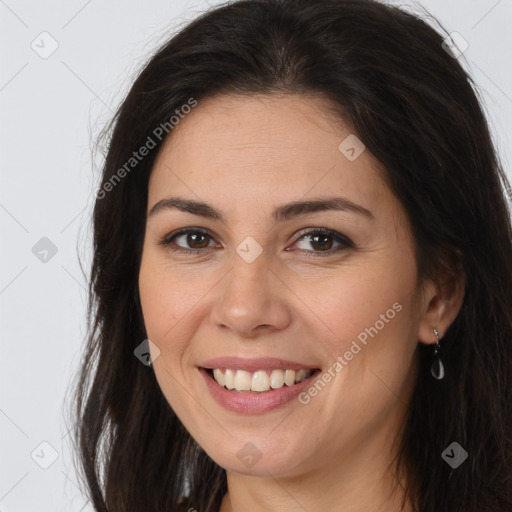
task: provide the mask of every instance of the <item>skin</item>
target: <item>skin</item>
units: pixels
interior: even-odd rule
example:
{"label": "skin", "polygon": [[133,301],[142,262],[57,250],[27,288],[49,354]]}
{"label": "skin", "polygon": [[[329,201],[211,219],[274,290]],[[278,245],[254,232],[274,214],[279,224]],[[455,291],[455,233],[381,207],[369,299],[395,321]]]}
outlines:
{"label": "skin", "polygon": [[[346,158],[337,147],[353,131],[333,115],[322,98],[293,95],[269,96],[219,96],[202,100],[174,129],[159,153],[149,182],[148,211],[161,199],[174,196],[206,202],[223,212],[225,223],[172,208],[148,217],[139,278],[140,296],[148,338],[161,350],[152,367],[163,393],[191,435],[218,464],[228,471],[228,490],[220,511],[345,511],[400,510],[401,488],[389,467],[416,375],[415,352],[418,342],[435,344],[434,326],[442,336],[457,314],[462,300],[462,286],[419,281],[409,223],[401,204],[381,178],[383,170],[367,148],[354,162]],[[376,323],[396,302],[402,307],[353,358],[307,405],[295,400],[262,415],[230,412],[214,401],[196,367],[209,358],[223,356],[276,357],[316,366],[326,372],[362,331]],[[284,203],[335,195],[344,197],[370,211],[371,217],[348,211],[316,211],[275,224],[270,213]],[[206,229],[211,237],[194,242],[184,236],[174,240],[174,246],[202,251],[198,256],[179,253],[158,244],[166,236],[184,227]],[[329,228],[349,238],[356,247],[335,251],[340,245],[331,237],[315,243],[307,228]],[[262,247],[262,253],[250,264],[235,251],[249,235]],[[236,455],[250,441],[262,456],[250,469]]]}

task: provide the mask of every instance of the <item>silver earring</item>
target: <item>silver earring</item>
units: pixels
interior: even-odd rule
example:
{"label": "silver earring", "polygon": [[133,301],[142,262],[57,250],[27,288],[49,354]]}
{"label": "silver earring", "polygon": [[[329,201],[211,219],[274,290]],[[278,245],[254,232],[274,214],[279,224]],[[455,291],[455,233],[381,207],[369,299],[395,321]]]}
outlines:
{"label": "silver earring", "polygon": [[445,373],[443,364],[439,356],[440,347],[439,340],[439,335],[437,329],[433,327],[433,331],[436,337],[436,343],[433,356],[434,356],[434,360],[431,369],[431,374],[435,379],[440,380],[444,378]]}

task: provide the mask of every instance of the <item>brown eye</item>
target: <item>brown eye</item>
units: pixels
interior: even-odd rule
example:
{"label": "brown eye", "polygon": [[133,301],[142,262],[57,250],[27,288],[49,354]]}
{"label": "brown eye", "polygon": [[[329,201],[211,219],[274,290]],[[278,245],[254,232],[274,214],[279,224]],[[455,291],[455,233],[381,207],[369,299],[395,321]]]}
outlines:
{"label": "brown eye", "polygon": [[[318,228],[302,234],[298,240],[293,244],[295,245],[300,243],[309,244],[312,250],[304,249],[298,249],[303,253],[314,256],[327,256],[348,248],[354,248],[355,246],[351,240],[337,232],[330,230]],[[337,243],[337,247],[333,245]]]}
{"label": "brown eye", "polygon": [[328,250],[332,247],[333,243],[333,237],[330,235],[320,234],[318,235],[312,235],[311,237],[311,241],[312,247],[315,247],[317,249],[324,250]]}
{"label": "brown eye", "polygon": [[[201,233],[189,233],[180,236],[179,238],[185,237],[185,242],[193,248],[203,248],[208,246],[208,235]],[[206,245],[205,243],[206,240]]]}
{"label": "brown eye", "polygon": [[207,233],[196,228],[194,229],[185,229],[167,236],[158,243],[163,246],[175,251],[187,253],[187,254],[198,253],[203,249],[207,249],[213,241],[212,237]]}

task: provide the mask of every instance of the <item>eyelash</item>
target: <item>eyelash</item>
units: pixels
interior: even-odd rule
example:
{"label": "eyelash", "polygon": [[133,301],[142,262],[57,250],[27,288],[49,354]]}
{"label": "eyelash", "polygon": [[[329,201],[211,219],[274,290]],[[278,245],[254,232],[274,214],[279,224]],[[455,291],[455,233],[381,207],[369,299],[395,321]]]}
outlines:
{"label": "eyelash", "polygon": [[[345,249],[355,248],[354,243],[346,237],[335,231],[324,228],[315,228],[303,233],[292,243],[295,244],[307,236],[322,235],[331,236],[337,242],[342,245],[334,249],[323,251],[318,251],[298,250],[308,257],[316,258],[329,256],[339,252]],[[198,249],[187,249],[179,246],[175,247],[170,246],[174,240],[180,236],[190,234],[199,234],[204,235],[213,240],[213,237],[206,231],[200,228],[186,228],[170,234],[161,239],[158,244],[170,250],[184,254],[197,256],[209,247]]]}

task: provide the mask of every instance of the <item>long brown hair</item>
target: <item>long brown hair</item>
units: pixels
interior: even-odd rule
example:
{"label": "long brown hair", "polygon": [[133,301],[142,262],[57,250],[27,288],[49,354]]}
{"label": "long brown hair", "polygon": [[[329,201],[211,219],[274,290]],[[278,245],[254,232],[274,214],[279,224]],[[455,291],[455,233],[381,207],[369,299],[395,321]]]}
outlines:
{"label": "long brown hair", "polygon": [[[419,375],[410,404],[397,464],[408,472],[407,496],[417,512],[512,512],[512,232],[506,195],[511,196],[472,79],[443,43],[445,35],[414,15],[372,0],[240,0],[210,10],[194,20],[156,51],[139,75],[107,129],[109,143],[94,209],[94,252],[90,276],[87,344],[75,388],[74,437],[83,483],[97,512],[164,512],[192,509],[216,512],[227,489],[225,470],[212,461],[190,436],[162,395],[153,371],[134,356],[134,350],[146,337],[138,293],[138,274],[145,231],[148,183],[151,170],[164,137],[155,137],[155,129],[163,124],[172,137],[169,119],[193,97],[197,102],[216,93],[256,94],[299,93],[322,95],[336,106],[340,118],[349,122],[365,145],[386,167],[388,184],[404,206],[412,226],[420,277],[435,276],[443,266],[464,273],[466,284],[463,306],[442,340],[446,377],[438,382],[430,376],[431,347],[418,343]],[[453,470],[440,455],[455,440],[469,453],[468,461]],[[126,167],[134,152],[147,143],[151,136],[156,146],[134,166]]]}

